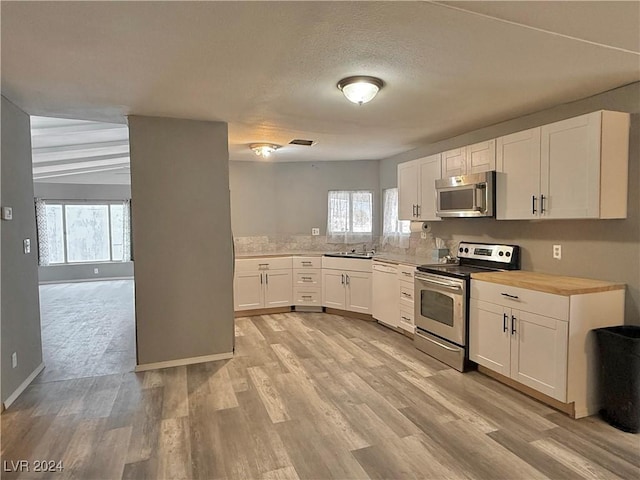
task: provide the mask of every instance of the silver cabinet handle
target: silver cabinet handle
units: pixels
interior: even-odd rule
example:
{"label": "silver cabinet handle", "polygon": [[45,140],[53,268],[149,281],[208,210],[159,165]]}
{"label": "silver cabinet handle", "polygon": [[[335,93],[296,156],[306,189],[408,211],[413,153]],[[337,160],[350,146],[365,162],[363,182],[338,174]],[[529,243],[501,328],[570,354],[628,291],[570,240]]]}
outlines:
{"label": "silver cabinet handle", "polygon": [[437,345],[440,347],[445,349],[449,351],[458,352],[460,351],[460,349],[452,348],[442,343],[436,341],[428,337],[426,337],[417,333],[416,335],[420,336],[419,337]]}
{"label": "silver cabinet handle", "polygon": [[310,295],[302,295],[302,298],[305,299],[310,299],[313,297]]}
{"label": "silver cabinet handle", "polygon": [[410,323],[411,321],[411,319],[407,317],[403,316],[400,317],[405,321]]}
{"label": "silver cabinet handle", "polygon": [[537,199],[535,195],[532,195],[532,214],[536,214],[537,210],[536,207],[536,203]]}
{"label": "silver cabinet handle", "polygon": [[308,281],[312,281],[312,278],[310,277],[301,277],[302,280],[306,282]]}
{"label": "silver cabinet handle", "polygon": [[408,298],[412,298],[412,295],[405,292],[402,292],[402,294],[403,296]]}
{"label": "silver cabinet handle", "polygon": [[260,284],[263,284],[263,275],[261,272],[260,277]]}
{"label": "silver cabinet handle", "polygon": [[268,286],[268,274],[265,274],[265,282]]}
{"label": "silver cabinet handle", "polygon": [[540,196],[541,197],[540,202],[540,213],[543,214],[545,213],[545,207],[544,205],[545,197],[542,193]]}
{"label": "silver cabinet handle", "polygon": [[345,283],[345,275],[343,274],[341,274],[342,279],[341,282],[344,286]]}
{"label": "silver cabinet handle", "polygon": [[413,275],[411,273],[407,272],[402,272],[403,275],[408,277],[412,277]]}
{"label": "silver cabinet handle", "polygon": [[516,320],[517,320],[515,316],[513,314],[511,317],[512,323],[511,329],[511,333],[513,336],[516,332]]}
{"label": "silver cabinet handle", "polygon": [[416,217],[419,217],[420,215],[420,213],[421,205],[416,205]]}
{"label": "silver cabinet handle", "polygon": [[346,279],[346,284],[349,285],[350,285],[350,278],[348,274],[345,275]]}

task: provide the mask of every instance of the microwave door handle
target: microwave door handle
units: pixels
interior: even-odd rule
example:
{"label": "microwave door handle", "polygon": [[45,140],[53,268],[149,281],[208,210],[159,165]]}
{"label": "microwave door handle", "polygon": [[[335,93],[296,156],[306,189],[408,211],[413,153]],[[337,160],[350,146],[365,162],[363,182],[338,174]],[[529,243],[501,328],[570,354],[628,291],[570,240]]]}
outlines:
{"label": "microwave door handle", "polygon": [[485,183],[477,185],[475,189],[474,201],[473,210],[482,212],[486,211],[486,195],[487,189]]}

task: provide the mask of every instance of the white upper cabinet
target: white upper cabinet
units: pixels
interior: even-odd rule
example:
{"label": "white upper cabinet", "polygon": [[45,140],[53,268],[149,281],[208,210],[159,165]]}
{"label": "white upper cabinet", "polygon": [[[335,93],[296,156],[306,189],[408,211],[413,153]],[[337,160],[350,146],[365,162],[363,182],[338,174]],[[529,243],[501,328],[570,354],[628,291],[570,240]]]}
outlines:
{"label": "white upper cabinet", "polygon": [[497,169],[499,173],[497,183],[497,219],[525,219],[627,218],[627,193],[629,114],[619,112],[599,111],[499,138],[497,144]]}
{"label": "white upper cabinet", "polygon": [[419,187],[418,168],[418,160],[402,163],[398,165],[397,173],[398,193],[398,218],[401,220],[417,220],[416,206],[418,205],[418,191]]}
{"label": "white upper cabinet", "polygon": [[539,217],[540,167],[540,149],[541,127],[532,129],[497,138],[497,171],[502,173],[497,174],[496,201],[496,215],[498,219],[526,219]]}
{"label": "white upper cabinet", "polygon": [[436,154],[409,162],[398,164],[398,216],[400,220],[426,221],[441,220],[436,215],[436,204],[435,181],[441,177],[441,154]]}
{"label": "white upper cabinet", "polygon": [[488,141],[482,142],[452,150],[442,153],[442,178],[457,176],[495,170],[496,166],[496,143],[494,139]]}

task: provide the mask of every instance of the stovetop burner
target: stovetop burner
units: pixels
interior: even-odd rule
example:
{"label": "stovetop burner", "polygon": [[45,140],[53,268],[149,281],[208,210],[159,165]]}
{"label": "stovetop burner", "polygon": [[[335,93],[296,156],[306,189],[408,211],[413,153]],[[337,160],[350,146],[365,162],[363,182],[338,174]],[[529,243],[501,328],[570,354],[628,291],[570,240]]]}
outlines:
{"label": "stovetop burner", "polygon": [[492,268],[488,268],[464,265],[451,264],[447,265],[429,265],[419,266],[417,270],[428,273],[431,273],[453,277],[468,278],[470,277],[472,273],[492,271],[497,271],[502,269]]}

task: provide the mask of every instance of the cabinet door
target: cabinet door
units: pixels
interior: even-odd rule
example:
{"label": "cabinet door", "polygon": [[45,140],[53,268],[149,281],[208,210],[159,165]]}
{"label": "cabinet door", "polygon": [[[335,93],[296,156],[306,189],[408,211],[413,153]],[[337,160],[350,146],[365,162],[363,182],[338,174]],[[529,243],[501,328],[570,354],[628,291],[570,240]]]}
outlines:
{"label": "cabinet door", "polygon": [[418,192],[418,184],[419,180],[418,173],[418,161],[412,161],[398,164],[398,218],[401,220],[416,220],[417,207],[419,203]]}
{"label": "cabinet door", "polygon": [[372,273],[348,271],[346,273],[346,282],[347,286],[346,291],[346,310],[361,313],[371,313],[371,293],[372,289],[371,280]]}
{"label": "cabinet door", "polygon": [[497,187],[496,196],[497,208],[496,215],[497,219],[530,219],[539,217],[540,211],[540,143],[541,127],[532,129],[497,138]]}
{"label": "cabinet door", "polygon": [[511,336],[511,378],[540,392],[566,403],[568,326],[567,322],[527,312],[513,310],[511,321],[514,332]]}
{"label": "cabinet door", "polygon": [[510,309],[503,306],[482,301],[472,298],[470,302],[469,337],[469,349],[470,359],[481,365],[506,376],[510,376],[510,338],[509,321]]}
{"label": "cabinet door", "polygon": [[436,198],[435,181],[441,178],[441,155],[437,154],[418,160],[418,174],[420,187],[418,205],[418,215],[421,220],[426,221],[441,220],[441,218],[436,216]]}
{"label": "cabinet door", "polygon": [[466,174],[466,146],[461,148],[452,150],[442,153],[442,178],[462,175]]}
{"label": "cabinet door", "polygon": [[495,170],[496,166],[496,143],[494,139],[488,141],[482,142],[472,145],[466,146],[466,173],[468,174],[477,173]]}
{"label": "cabinet door", "polygon": [[322,290],[322,306],[339,309],[345,309],[345,305],[346,291],[345,276],[344,272],[337,270],[331,270],[323,269],[322,274],[323,281]]}
{"label": "cabinet door", "polygon": [[291,270],[272,270],[264,273],[265,308],[269,308],[293,305],[293,295],[292,274]]}
{"label": "cabinet door", "polygon": [[263,274],[260,272],[240,272],[236,271],[234,279],[234,311],[257,309],[263,307]]}
{"label": "cabinet door", "polygon": [[541,127],[541,194],[545,196],[543,218],[595,218],[599,217],[600,154],[601,112],[596,112]]}

